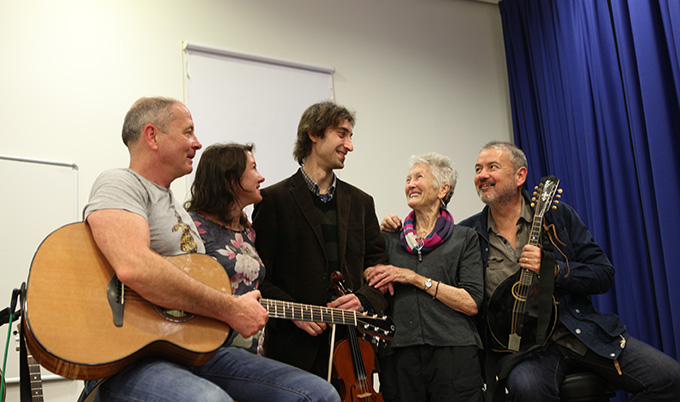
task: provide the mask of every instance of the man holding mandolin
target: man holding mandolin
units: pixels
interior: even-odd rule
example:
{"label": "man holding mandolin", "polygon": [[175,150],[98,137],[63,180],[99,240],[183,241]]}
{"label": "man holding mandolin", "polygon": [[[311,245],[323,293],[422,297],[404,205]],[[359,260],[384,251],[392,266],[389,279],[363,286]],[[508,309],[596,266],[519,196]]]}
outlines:
{"label": "man holding mandolin", "polygon": [[[559,386],[567,371],[573,368],[593,369],[609,382],[632,394],[635,401],[680,401],[680,364],[656,349],[630,336],[616,315],[599,313],[592,304],[590,295],[607,292],[614,279],[614,268],[574,210],[561,202],[556,209],[550,210],[550,201],[544,206],[545,216],[539,206],[532,212],[528,192],[521,190],[527,175],[527,161],[523,152],[511,143],[491,142],[483,147],[475,165],[475,185],[481,200],[487,205],[482,212],[460,223],[474,228],[479,232],[486,283],[486,295],[491,299],[486,315],[491,335],[487,338],[487,350],[522,352],[491,354],[499,357],[496,369],[502,384],[505,380],[511,401],[559,401]],[[534,307],[549,313],[556,309],[560,309],[552,323],[544,318],[543,325],[514,322]],[[518,271],[520,275],[527,274],[535,280],[539,293],[537,306],[529,305],[534,292],[519,296],[524,281],[514,276]],[[541,183],[539,203],[554,194],[553,178]],[[499,327],[496,321],[505,319],[510,324],[504,333],[494,333]],[[547,308],[541,306],[540,290],[548,288]],[[497,386],[499,400],[505,400],[502,386]],[[546,328],[544,333],[530,333],[530,328]],[[487,379],[494,377],[487,369]],[[487,393],[487,401],[495,400]],[[495,298],[502,300],[494,305]]]}
{"label": "man holding mandolin", "polygon": [[[157,306],[186,311],[224,322],[244,336],[250,336],[263,328],[268,318],[267,310],[259,303],[260,293],[256,289],[239,297],[211,287],[185,273],[164,257],[188,253],[204,253],[204,248],[193,221],[169,188],[172,181],[191,172],[193,159],[201,144],[196,137],[191,113],[182,103],[173,99],[156,97],[139,99],[127,113],[123,128],[123,140],[130,153],[130,168],[105,171],[95,182],[84,215],[97,245],[112,267],[119,280],[143,298]],[[194,367],[178,364],[164,358],[150,357],[130,365],[111,377],[99,387],[98,400],[231,401],[235,399],[253,401],[340,401],[336,391],[328,383],[299,369],[232,347],[221,347],[207,363]],[[94,384],[88,381],[86,388],[91,389]]]}

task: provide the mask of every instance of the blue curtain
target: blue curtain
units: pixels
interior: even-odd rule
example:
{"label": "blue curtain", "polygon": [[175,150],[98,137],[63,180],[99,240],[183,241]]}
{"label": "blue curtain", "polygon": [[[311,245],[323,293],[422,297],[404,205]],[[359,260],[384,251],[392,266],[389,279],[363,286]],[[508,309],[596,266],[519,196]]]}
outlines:
{"label": "blue curtain", "polygon": [[529,162],[528,183],[538,183],[541,176],[551,173],[561,179],[562,200],[575,207],[616,268],[615,285],[609,293],[593,298],[600,311],[617,313],[632,335],[660,349],[677,359],[680,352],[680,157],[680,0],[503,0],[500,5],[507,61],[515,143],[526,152]]}

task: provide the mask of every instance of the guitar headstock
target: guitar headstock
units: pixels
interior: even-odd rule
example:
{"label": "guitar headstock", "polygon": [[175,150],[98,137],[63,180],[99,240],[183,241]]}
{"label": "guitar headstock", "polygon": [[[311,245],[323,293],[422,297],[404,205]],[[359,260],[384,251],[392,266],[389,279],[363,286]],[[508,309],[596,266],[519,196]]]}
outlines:
{"label": "guitar headstock", "polygon": [[393,340],[396,328],[391,318],[387,316],[371,315],[361,314],[357,313],[357,323],[356,327],[361,333],[379,338],[388,341]]}
{"label": "guitar headstock", "polygon": [[535,216],[542,217],[552,205],[552,209],[557,209],[556,205],[560,202],[554,198],[561,198],[562,189],[559,189],[560,180],[553,176],[544,176],[541,180],[538,186],[536,186],[533,194],[531,206],[535,208]]}

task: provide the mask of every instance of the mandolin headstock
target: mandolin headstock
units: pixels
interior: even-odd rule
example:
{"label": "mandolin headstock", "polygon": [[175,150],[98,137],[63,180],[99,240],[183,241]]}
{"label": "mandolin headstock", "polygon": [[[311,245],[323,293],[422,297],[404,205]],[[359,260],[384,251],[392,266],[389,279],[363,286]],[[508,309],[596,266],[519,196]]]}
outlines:
{"label": "mandolin headstock", "polygon": [[553,176],[544,176],[541,180],[538,186],[535,187],[532,199],[531,207],[535,207],[535,217],[539,217],[542,218],[548,210],[550,208],[556,209],[559,202],[557,199],[561,198],[561,194],[563,190],[559,188],[560,180]]}

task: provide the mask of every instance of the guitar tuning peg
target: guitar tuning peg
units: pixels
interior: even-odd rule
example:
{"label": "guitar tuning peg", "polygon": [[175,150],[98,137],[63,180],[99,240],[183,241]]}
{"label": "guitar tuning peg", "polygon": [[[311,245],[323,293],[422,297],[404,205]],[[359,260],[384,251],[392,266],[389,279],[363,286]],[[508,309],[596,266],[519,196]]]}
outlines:
{"label": "guitar tuning peg", "polygon": [[554,200],[553,202],[554,204],[558,204],[561,202],[558,200]]}
{"label": "guitar tuning peg", "polygon": [[560,188],[556,191],[559,191],[557,192],[561,194],[563,191],[564,190]]}
{"label": "guitar tuning peg", "polygon": [[561,196],[562,195],[558,194],[554,196],[557,198],[561,198]]}
{"label": "guitar tuning peg", "polygon": [[557,206],[553,205],[552,208],[554,210],[558,209],[557,208]]}
{"label": "guitar tuning peg", "polygon": [[535,185],[534,190],[538,190],[538,188],[540,187],[536,186]]}
{"label": "guitar tuning peg", "polygon": [[532,208],[535,207],[535,203],[533,202],[531,202],[530,205]]}

